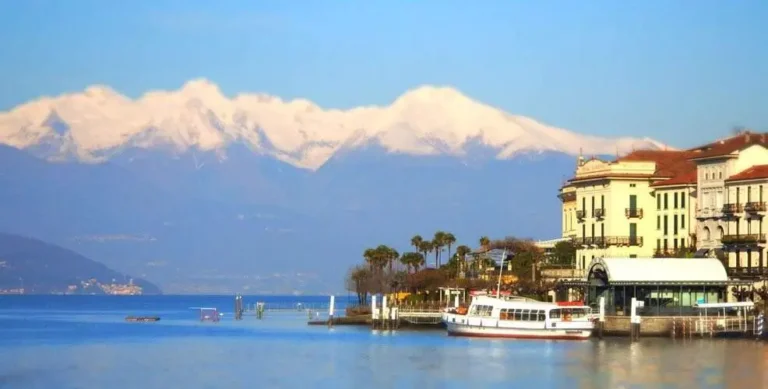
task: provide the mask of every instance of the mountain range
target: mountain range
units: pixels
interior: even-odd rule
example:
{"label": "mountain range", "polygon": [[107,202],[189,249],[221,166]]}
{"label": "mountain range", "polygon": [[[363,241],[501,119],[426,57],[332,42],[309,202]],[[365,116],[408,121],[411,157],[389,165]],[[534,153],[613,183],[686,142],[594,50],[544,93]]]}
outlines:
{"label": "mountain range", "polygon": [[212,81],[192,80],[176,91],[154,91],[132,100],[104,86],[93,86],[79,93],[37,99],[0,114],[0,164],[0,230],[33,236],[74,249],[115,269],[157,282],[167,293],[310,293],[339,291],[346,266],[359,261],[363,248],[384,243],[404,251],[412,234],[430,235],[437,229],[452,231],[462,243],[473,246],[481,235],[547,238],[559,235],[558,185],[574,172],[576,154],[612,155],[633,150],[667,147],[651,139],[618,138],[610,139],[583,135],[510,114],[472,99],[449,87],[422,86],[407,92],[385,107],[370,106],[344,110],[324,109],[307,100],[286,100],[263,94],[243,94],[228,99]]}

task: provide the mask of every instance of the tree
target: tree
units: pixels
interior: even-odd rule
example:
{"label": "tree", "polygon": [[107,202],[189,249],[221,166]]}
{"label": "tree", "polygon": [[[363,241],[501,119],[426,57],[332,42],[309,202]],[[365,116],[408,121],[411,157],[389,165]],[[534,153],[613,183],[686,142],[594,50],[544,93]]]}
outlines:
{"label": "tree", "polygon": [[459,259],[460,263],[460,272],[465,271],[466,271],[466,255],[470,253],[471,249],[467,246],[465,245],[461,245],[456,248],[456,254]]}
{"label": "tree", "polygon": [[573,265],[575,261],[576,252],[576,248],[571,241],[562,241],[555,244],[553,249],[553,253],[551,259],[551,263],[559,265]]}
{"label": "tree", "polygon": [[443,242],[447,247],[448,252],[447,252],[449,260],[452,258],[451,255],[451,246],[456,243],[456,239],[454,235],[451,233],[445,233],[443,237]]}
{"label": "tree", "polygon": [[409,271],[412,267],[414,270],[416,273],[420,267],[424,264],[424,257],[422,254],[414,252],[407,252],[402,255],[399,262],[403,263]]}
{"label": "tree", "polygon": [[433,243],[430,241],[423,241],[420,245],[420,251],[424,253],[424,255],[425,259],[426,259],[428,255],[434,248]]}
{"label": "tree", "polygon": [[371,286],[372,274],[370,269],[363,266],[356,266],[349,269],[346,281],[346,289],[351,292],[355,292],[357,296],[358,304],[363,305],[367,303],[368,294],[371,292]]}
{"label": "tree", "polygon": [[399,257],[399,253],[396,250],[385,245],[380,245],[374,250],[377,258],[377,264],[382,268],[388,265],[390,274],[393,270],[393,264],[395,260]]}
{"label": "tree", "polygon": [[416,251],[421,251],[421,246],[424,241],[422,237],[421,236],[417,234],[412,237],[410,243],[411,241],[411,246],[413,246],[414,247]]}
{"label": "tree", "polygon": [[435,251],[435,255],[436,267],[439,268],[440,266],[440,254],[445,244],[445,238],[446,234],[442,231],[437,231],[434,235],[432,242],[433,244],[433,248]]}
{"label": "tree", "polygon": [[479,239],[479,243],[482,248],[487,250],[489,247],[491,242],[489,238],[487,236],[483,236]]}

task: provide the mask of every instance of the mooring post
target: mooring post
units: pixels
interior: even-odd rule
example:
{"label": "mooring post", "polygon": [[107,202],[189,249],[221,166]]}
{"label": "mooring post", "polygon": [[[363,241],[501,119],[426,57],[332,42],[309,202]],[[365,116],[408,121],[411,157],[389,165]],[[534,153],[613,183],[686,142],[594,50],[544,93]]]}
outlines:
{"label": "mooring post", "polygon": [[381,306],[382,312],[382,323],[385,327],[389,325],[388,320],[389,316],[388,314],[387,301],[387,297],[385,294],[382,298],[382,308]]}
{"label": "mooring post", "polygon": [[376,329],[377,323],[379,319],[379,312],[377,308],[377,297],[376,295],[372,295],[371,300],[371,311],[372,327]]}
{"label": "mooring post", "polygon": [[605,322],[605,297],[600,297],[599,302],[599,313],[598,334],[600,339],[602,339],[603,338],[603,334]]}
{"label": "mooring post", "polygon": [[639,335],[638,317],[636,307],[637,309],[637,301],[634,296],[631,301],[631,318],[630,323],[631,329],[630,331],[631,341],[635,341]]}
{"label": "mooring post", "polygon": [[760,312],[757,317],[756,334],[756,339],[761,339],[763,336],[763,329],[764,317],[762,312]]}
{"label": "mooring post", "polygon": [[330,296],[329,313],[328,326],[331,327],[333,326],[334,310],[335,297],[336,296],[332,295]]}

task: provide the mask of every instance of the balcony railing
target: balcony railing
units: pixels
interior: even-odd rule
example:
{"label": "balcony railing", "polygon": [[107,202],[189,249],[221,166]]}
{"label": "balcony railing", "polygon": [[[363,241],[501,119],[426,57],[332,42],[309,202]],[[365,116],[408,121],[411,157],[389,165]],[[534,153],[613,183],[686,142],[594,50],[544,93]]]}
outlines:
{"label": "balcony railing", "polygon": [[584,221],[585,217],[585,211],[583,210],[577,210],[576,213],[577,220],[581,222],[582,221]]}
{"label": "balcony railing", "polygon": [[749,202],[745,204],[744,210],[748,213],[753,213],[766,212],[766,203],[764,202]]}
{"label": "balcony railing", "polygon": [[759,277],[761,278],[768,277],[768,267],[754,267],[750,268],[746,267],[727,267],[727,272],[728,276],[735,277]]}
{"label": "balcony railing", "polygon": [[574,241],[574,245],[603,247],[612,246],[643,246],[643,237],[637,236],[606,236],[604,237],[592,237],[576,238]]}
{"label": "balcony railing", "polygon": [[596,219],[603,219],[605,216],[605,209],[603,208],[593,209],[593,214]]}
{"label": "balcony railing", "polygon": [[727,203],[729,204],[724,204],[722,208],[722,213],[727,215],[737,213],[743,212],[743,208],[741,204],[731,203]]}
{"label": "balcony railing", "polygon": [[643,209],[641,208],[628,208],[626,209],[625,210],[625,214],[627,218],[643,218]]}
{"label": "balcony railing", "polygon": [[541,272],[542,278],[567,279],[577,279],[584,278],[586,273],[585,269],[578,269],[571,265],[552,265],[548,264],[546,265],[542,265]]}
{"label": "balcony railing", "polygon": [[722,244],[726,245],[731,244],[750,244],[754,245],[760,243],[766,243],[766,239],[765,234],[732,234],[728,235],[724,235],[721,239]]}

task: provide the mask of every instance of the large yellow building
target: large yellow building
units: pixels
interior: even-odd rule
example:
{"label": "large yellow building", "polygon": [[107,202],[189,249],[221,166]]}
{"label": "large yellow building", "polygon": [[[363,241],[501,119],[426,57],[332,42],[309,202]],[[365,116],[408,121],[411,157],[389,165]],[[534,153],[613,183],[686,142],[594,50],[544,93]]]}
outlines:
{"label": "large yellow building", "polygon": [[766,231],[762,221],[768,210],[768,141],[766,134],[745,133],[684,151],[648,150],[635,151],[613,161],[579,158],[575,175],[561,187],[559,196],[562,201],[562,237],[572,239],[577,245],[576,269],[585,269],[593,259],[603,257],[645,257],[673,255],[699,248],[698,255],[713,255],[721,250],[728,258],[727,267],[730,275],[741,278],[768,275],[768,259],[766,255]]}
{"label": "large yellow building", "polygon": [[[595,257],[652,257],[655,252],[663,247],[657,239],[659,231],[663,231],[663,220],[665,216],[669,220],[670,193],[674,211],[691,206],[691,192],[679,190],[674,186],[654,188],[655,184],[678,177],[682,171],[689,171],[693,168],[685,153],[674,151],[643,151],[633,152],[614,161],[605,161],[595,158],[585,160],[580,157],[575,176],[561,188],[561,198],[563,202],[563,237],[573,237],[577,245],[576,267],[584,270]],[[666,209],[663,194],[657,200],[656,191],[665,192],[667,197]],[[684,199],[680,200],[678,192],[688,194]]]}

